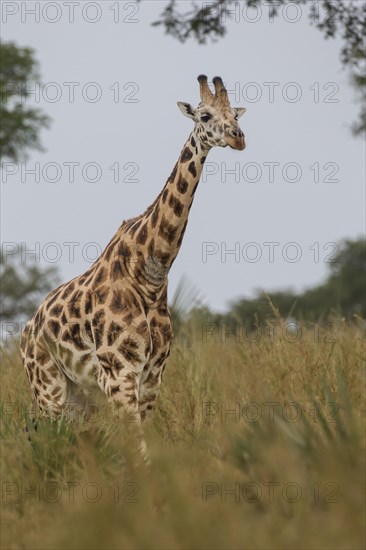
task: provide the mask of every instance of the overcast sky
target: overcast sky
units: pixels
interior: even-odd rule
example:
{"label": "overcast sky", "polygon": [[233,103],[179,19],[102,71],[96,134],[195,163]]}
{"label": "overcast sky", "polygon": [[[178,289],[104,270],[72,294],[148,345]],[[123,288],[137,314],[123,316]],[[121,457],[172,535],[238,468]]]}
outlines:
{"label": "overcast sky", "polygon": [[112,237],[122,220],[142,213],[162,189],[192,128],[192,121],[182,116],[175,102],[199,103],[198,74],[221,75],[230,93],[232,105],[248,108],[240,121],[248,146],[243,152],[217,148],[211,151],[195,199],[181,251],[170,273],[170,297],[183,274],[202,292],[208,306],[222,311],[229,301],[241,296],[251,296],[256,289],[294,288],[298,292],[325,279],[337,240],[360,237],[364,232],[364,142],[352,137],[349,127],[359,110],[348,76],[339,62],[340,40],[324,40],[323,35],[309,24],[307,10],[289,9],[271,23],[264,5],[261,12],[237,10],[236,20],[228,24],[228,35],[215,44],[199,45],[192,41],[184,44],[164,35],[161,28],[150,27],[164,7],[164,2],[121,2],[118,11],[116,2],[57,2],[2,2],[2,38],[35,49],[45,90],[37,89],[33,101],[53,119],[51,129],[41,132],[45,153],[32,152],[24,165],[7,165],[2,174],[2,242],[23,242],[40,252],[37,258],[43,266],[55,259],[64,282],[86,270]]}

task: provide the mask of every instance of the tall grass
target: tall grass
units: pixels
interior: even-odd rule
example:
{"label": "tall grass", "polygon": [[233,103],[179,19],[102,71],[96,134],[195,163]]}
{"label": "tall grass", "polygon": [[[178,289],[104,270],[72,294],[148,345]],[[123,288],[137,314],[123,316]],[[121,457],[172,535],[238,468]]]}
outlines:
{"label": "tall grass", "polygon": [[31,446],[22,430],[29,400],[29,390],[15,342],[3,349],[1,378],[2,418],[2,547],[8,549],[204,549],[208,548],[279,549],[337,549],[358,550],[365,546],[364,500],[365,480],[365,370],[364,328],[337,322],[330,328],[302,327],[301,334],[289,332],[278,315],[273,326],[250,333],[227,334],[226,327],[209,327],[183,321],[164,376],[159,402],[145,426],[152,463],[150,470],[140,465],[123,425],[104,411],[89,424],[41,421],[37,432],[31,432]]}

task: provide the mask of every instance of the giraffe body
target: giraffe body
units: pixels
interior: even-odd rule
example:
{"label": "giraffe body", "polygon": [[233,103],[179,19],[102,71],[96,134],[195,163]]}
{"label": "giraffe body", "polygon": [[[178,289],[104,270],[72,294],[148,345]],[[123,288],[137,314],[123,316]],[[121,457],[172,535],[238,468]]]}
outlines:
{"label": "giraffe body", "polygon": [[[26,325],[21,342],[21,349],[28,378],[38,405],[52,417],[57,418],[74,403],[80,404],[79,388],[88,397],[97,394],[99,389],[114,403],[115,407],[124,406],[133,414],[139,414],[142,420],[154,404],[166,359],[169,355],[172,332],[171,321],[166,299],[167,285],[165,281],[153,304],[148,305],[137,289],[137,285],[129,279],[124,263],[126,256],[120,255],[121,244],[127,250],[124,234],[129,222],[122,227],[101,256],[86,273],[62,285],[48,295],[30,322]],[[110,263],[111,256],[117,259]],[[134,260],[131,254],[132,265]]]}
{"label": "giraffe body", "polygon": [[142,215],[124,222],[101,255],[87,272],[62,285],[48,295],[24,330],[21,340],[21,352],[34,399],[41,410],[52,418],[70,414],[74,402],[86,403],[99,393],[104,395],[117,410],[121,408],[133,416],[139,426],[153,407],[157,397],[172,338],[172,325],[167,303],[168,272],[178,253],[185,231],[189,214],[204,162],[210,149],[215,146],[228,146],[241,150],[245,148],[244,137],[236,121],[246,109],[231,109],[222,80],[218,77],[214,78],[215,96],[209,89],[206,76],[199,76],[201,101],[197,109],[186,103],[177,103],[183,113],[195,121],[195,126],[183,148],[178,161],[159,196]]}

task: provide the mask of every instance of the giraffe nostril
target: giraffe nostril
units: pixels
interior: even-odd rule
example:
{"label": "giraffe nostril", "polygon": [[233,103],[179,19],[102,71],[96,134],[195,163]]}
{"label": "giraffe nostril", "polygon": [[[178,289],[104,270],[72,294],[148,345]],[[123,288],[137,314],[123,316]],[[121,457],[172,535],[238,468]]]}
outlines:
{"label": "giraffe nostril", "polygon": [[239,129],[233,129],[231,132],[232,137],[238,138],[240,137],[244,137],[243,134],[243,132]]}

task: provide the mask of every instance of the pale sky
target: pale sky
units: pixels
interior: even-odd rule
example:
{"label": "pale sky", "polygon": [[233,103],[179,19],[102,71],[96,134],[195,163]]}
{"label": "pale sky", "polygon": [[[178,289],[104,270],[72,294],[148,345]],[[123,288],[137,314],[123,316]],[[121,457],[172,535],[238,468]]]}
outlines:
{"label": "pale sky", "polygon": [[[117,2],[2,2],[2,38],[35,49],[45,90],[38,88],[32,100],[53,119],[51,128],[42,132],[43,153],[31,152],[24,166],[7,165],[2,174],[2,243],[25,242],[30,250],[39,250],[38,261],[47,266],[55,258],[63,282],[83,272],[110,240],[122,220],[142,213],[162,189],[194,124],[180,114],[176,101],[199,102],[197,75],[221,76],[226,84],[233,106],[245,106],[247,111],[240,121],[248,146],[243,152],[215,148],[211,151],[195,199],[181,251],[170,272],[170,297],[183,274],[202,292],[206,303],[216,310],[223,310],[231,299],[252,295],[255,289],[293,288],[297,292],[323,281],[327,273],[327,261],[333,257],[334,243],[344,238],[356,238],[364,234],[364,141],[352,137],[349,127],[360,109],[339,58],[341,41],[325,40],[319,31],[309,25],[307,11],[302,6],[302,14],[290,9],[271,23],[265,7],[257,14],[239,10],[225,37],[214,44],[198,45],[192,41],[182,44],[149,25],[164,8],[164,2],[121,2],[117,12]],[[27,261],[35,261],[29,253]]]}

